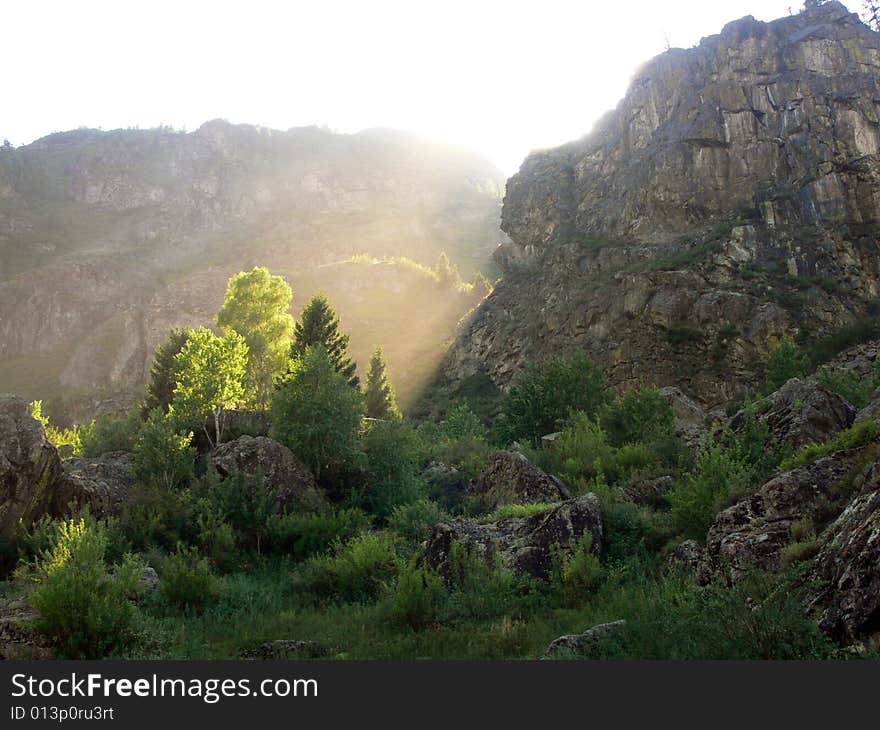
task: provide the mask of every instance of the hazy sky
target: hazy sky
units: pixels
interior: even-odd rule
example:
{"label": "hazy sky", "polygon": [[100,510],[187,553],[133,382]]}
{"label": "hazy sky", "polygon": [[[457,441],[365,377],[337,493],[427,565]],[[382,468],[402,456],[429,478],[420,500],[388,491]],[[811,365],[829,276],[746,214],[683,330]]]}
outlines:
{"label": "hazy sky", "polygon": [[687,47],[720,30],[725,22],[750,14],[764,21],[799,10],[803,3],[792,0],[600,0],[434,0],[288,1],[112,0],[4,0],[0,14],[3,31],[0,46],[0,135],[20,145],[51,132],[85,126],[111,128],[165,124],[190,130],[215,117],[281,128],[319,123],[347,133],[374,126],[409,129],[431,138],[465,144],[484,152],[507,173],[514,172],[529,149],[555,145],[583,135],[603,112],[618,103],[635,68],[670,45]]}

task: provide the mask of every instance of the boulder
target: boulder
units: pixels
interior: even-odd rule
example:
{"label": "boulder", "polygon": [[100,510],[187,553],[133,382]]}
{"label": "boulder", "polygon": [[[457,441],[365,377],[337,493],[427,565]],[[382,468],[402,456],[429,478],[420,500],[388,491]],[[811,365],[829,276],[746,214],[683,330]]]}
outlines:
{"label": "boulder", "polygon": [[619,620],[592,627],[581,634],[565,635],[554,640],[548,647],[542,659],[554,659],[572,656],[582,656],[587,655],[592,647],[604,637],[624,629],[626,625],[626,620]]}
{"label": "boulder", "polygon": [[[771,439],[778,446],[787,445],[796,449],[808,443],[823,443],[853,424],[856,413],[852,405],[841,396],[810,378],[801,380],[794,378],[766,398],[758,416],[759,420],[769,428]],[[732,418],[730,425],[733,430],[739,430],[746,424],[747,411],[741,411]]]}
{"label": "boulder", "polygon": [[0,395],[0,537],[11,541],[16,537],[20,523],[27,523],[52,510],[54,486],[61,474],[61,461],[57,450],[47,439],[42,425],[30,415],[28,404],[21,398],[10,395]]}
{"label": "boulder", "polygon": [[807,465],[784,472],[772,478],[754,493],[718,514],[707,535],[706,547],[699,571],[700,582],[705,583],[719,577],[729,583],[736,583],[754,569],[773,572],[782,569],[783,549],[792,542],[791,527],[794,522],[805,518],[813,520],[817,529],[844,510],[859,465],[877,458],[878,445],[873,443],[864,447],[836,453]]}
{"label": "boulder", "polygon": [[566,489],[559,480],[546,474],[520,453],[515,451],[499,451],[492,456],[482,471],[469,485],[469,491],[488,511],[504,504],[551,503],[560,501],[569,497]]}
{"label": "boulder", "polygon": [[674,477],[666,475],[651,479],[639,479],[621,487],[621,496],[628,501],[638,505],[659,506],[674,484]]}
{"label": "boulder", "polygon": [[218,474],[225,479],[237,473],[252,479],[262,478],[264,488],[271,496],[278,511],[319,511],[327,507],[327,501],[311,473],[287,447],[267,437],[253,437],[245,435],[219,446],[211,456],[211,461]]}
{"label": "boulder", "polygon": [[699,568],[703,553],[703,547],[695,540],[685,540],[675,547],[666,559],[664,567],[664,573],[668,575],[675,573],[695,574]]}
{"label": "boulder", "polygon": [[484,524],[468,519],[456,520],[436,526],[423,547],[422,562],[445,577],[449,575],[449,557],[453,543],[458,542],[481,557],[490,566],[498,560],[517,575],[546,580],[549,576],[552,560],[552,547],[556,546],[569,553],[587,533],[592,536],[594,553],[600,553],[603,543],[603,528],[600,503],[595,495],[589,494],[564,502],[557,506],[523,518],[511,518],[492,523]]}
{"label": "boulder", "polygon": [[662,388],[660,392],[672,408],[676,418],[676,433],[688,446],[698,446],[708,433],[709,419],[704,409],[692,398],[687,395],[678,387],[670,386]]}
{"label": "boulder", "polygon": [[134,481],[132,474],[133,458],[131,454],[124,452],[110,452],[98,458],[74,458],[66,460],[62,463],[62,474],[55,488],[53,512],[57,514],[64,514],[73,509],[88,507],[93,516],[118,515],[126,503]]}

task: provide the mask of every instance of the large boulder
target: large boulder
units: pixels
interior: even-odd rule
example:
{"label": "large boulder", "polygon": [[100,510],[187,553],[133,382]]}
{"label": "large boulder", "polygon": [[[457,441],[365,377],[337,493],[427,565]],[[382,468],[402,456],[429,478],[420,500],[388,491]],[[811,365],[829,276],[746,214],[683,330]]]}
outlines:
{"label": "large boulder", "polygon": [[[810,378],[801,380],[796,378],[790,380],[778,390],[767,397],[759,409],[759,420],[768,427],[772,441],[779,446],[786,445],[797,448],[809,443],[823,443],[853,424],[856,414],[852,405],[841,396]],[[741,411],[733,417],[730,425],[733,430],[740,430],[746,424],[747,412]]]}
{"label": "large boulder", "polygon": [[588,494],[524,518],[511,518],[492,523],[482,524],[474,520],[463,519],[437,525],[424,545],[423,563],[445,577],[449,575],[449,558],[453,543],[462,543],[469,552],[477,554],[489,565],[494,565],[496,560],[519,576],[528,576],[544,580],[549,577],[554,545],[564,552],[570,552],[586,534],[592,535],[592,550],[598,554],[603,546],[603,527],[600,504],[596,495]]}
{"label": "large boulder", "polygon": [[594,646],[605,637],[624,630],[626,626],[625,619],[598,625],[588,629],[582,634],[565,635],[559,637],[550,643],[542,659],[551,659],[586,656]]}
{"label": "large boulder", "polygon": [[15,538],[20,524],[30,522],[53,508],[53,488],[61,473],[61,461],[57,450],[47,439],[42,425],[30,415],[27,403],[21,398],[10,395],[0,395],[0,538],[11,540]]}
{"label": "large boulder", "polygon": [[660,392],[670,405],[675,415],[676,425],[676,433],[688,446],[698,446],[706,436],[709,430],[709,418],[706,412],[695,400],[684,393],[680,388],[672,386],[662,388]]}
{"label": "large boulder", "polygon": [[472,496],[476,497],[484,508],[489,509],[505,504],[552,503],[568,498],[568,493],[561,481],[554,477],[548,475],[532,463],[522,454],[516,451],[499,451],[492,456],[484,468],[469,486],[469,491]]}
{"label": "large boulder", "polygon": [[754,493],[718,514],[707,535],[706,546],[699,572],[701,582],[706,583],[718,577],[729,583],[736,583],[753,570],[776,572],[783,568],[783,551],[792,541],[791,527],[795,521],[807,519],[812,520],[817,530],[844,510],[861,464],[877,458],[878,444],[873,443],[864,447],[836,453],[807,465],[789,470],[772,478]]}
{"label": "large boulder", "polygon": [[327,507],[327,501],[311,473],[287,447],[267,437],[253,437],[245,435],[219,446],[212,454],[211,461],[218,474],[225,479],[237,473],[252,479],[262,479],[264,488],[271,496],[278,511],[319,511]]}
{"label": "large boulder", "polygon": [[64,514],[72,509],[87,507],[93,515],[99,516],[119,514],[126,503],[134,481],[132,473],[133,459],[131,454],[124,452],[110,452],[98,458],[74,458],[66,460],[62,463],[62,474],[56,486],[53,501],[53,513]]}
{"label": "large boulder", "polygon": [[838,518],[821,536],[822,547],[813,565],[814,582],[822,587],[814,602],[825,607],[819,626],[839,641],[847,643],[880,633],[880,463],[874,463],[865,487]]}

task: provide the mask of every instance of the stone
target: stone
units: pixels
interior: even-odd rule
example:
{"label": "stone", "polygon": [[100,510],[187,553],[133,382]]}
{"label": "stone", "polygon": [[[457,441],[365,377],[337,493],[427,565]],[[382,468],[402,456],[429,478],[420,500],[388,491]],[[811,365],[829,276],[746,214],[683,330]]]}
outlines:
{"label": "stone", "polygon": [[142,571],[139,583],[144,593],[147,594],[158,590],[161,583],[160,579],[155,569],[150,566],[145,566]]}
{"label": "stone", "polygon": [[53,510],[55,485],[61,475],[61,461],[56,449],[47,439],[42,425],[30,415],[28,405],[23,399],[10,395],[0,395],[0,538],[13,541],[18,534],[19,524],[26,524]]}
{"label": "stone", "polygon": [[133,456],[125,452],[111,452],[96,458],[83,458],[77,457],[65,460],[62,464],[62,474],[55,488],[53,512],[57,514],[64,514],[82,507],[88,507],[91,513],[98,517],[119,514],[127,502],[134,480],[132,473]]}
{"label": "stone", "polygon": [[240,659],[251,660],[268,660],[272,661],[298,659],[311,659],[324,658],[334,655],[334,650],[316,641],[308,640],[293,640],[281,639],[265,643],[255,648],[243,650],[239,652]]}
{"label": "stone", "polygon": [[705,411],[695,400],[684,393],[679,387],[668,386],[660,389],[661,393],[673,409],[676,421],[676,433],[688,446],[697,447],[706,437],[709,431],[708,417]]}
{"label": "stone", "polygon": [[635,504],[658,507],[662,504],[667,494],[671,489],[675,481],[674,477],[667,475],[649,479],[640,479],[624,485],[620,490],[623,498]]}
{"label": "stone", "polygon": [[512,518],[485,524],[469,519],[454,520],[436,526],[424,545],[421,561],[428,567],[448,578],[448,561],[453,542],[461,543],[491,566],[498,560],[515,574],[543,580],[548,579],[552,562],[552,546],[569,553],[588,534],[592,536],[592,551],[598,555],[602,550],[604,533],[599,500],[594,494],[588,494],[524,518]]}
{"label": "stone", "polygon": [[211,463],[221,477],[227,478],[237,473],[251,479],[262,479],[262,486],[272,498],[276,509],[281,512],[296,511],[321,511],[327,507],[327,501],[310,471],[299,460],[289,448],[267,437],[253,437],[245,435],[219,446],[211,455]]}
{"label": "stone", "polygon": [[664,565],[664,572],[666,575],[675,573],[696,574],[699,568],[703,553],[703,549],[699,542],[695,540],[689,539],[678,544],[668,556]]}
{"label": "stone", "polygon": [[504,504],[552,503],[568,497],[567,491],[559,480],[548,475],[529,461],[522,453],[515,451],[499,451],[490,457],[487,464],[476,478],[469,484],[469,493],[478,499],[482,506],[488,510]]}
{"label": "stone", "polygon": [[542,659],[554,659],[570,657],[582,657],[589,654],[590,649],[598,643],[602,638],[625,629],[626,625],[626,620],[620,620],[591,627],[581,634],[565,635],[554,640],[548,647]]}

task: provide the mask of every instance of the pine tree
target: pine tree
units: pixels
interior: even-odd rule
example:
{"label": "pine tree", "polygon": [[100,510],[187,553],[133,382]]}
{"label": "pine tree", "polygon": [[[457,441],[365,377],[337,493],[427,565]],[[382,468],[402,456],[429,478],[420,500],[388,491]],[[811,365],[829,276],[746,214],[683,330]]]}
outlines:
{"label": "pine tree", "polygon": [[396,420],[401,416],[397,405],[395,392],[387,373],[387,366],[382,349],[377,346],[371,358],[367,379],[365,393],[366,417],[384,420]]}
{"label": "pine tree", "polygon": [[166,413],[173,400],[174,390],[177,380],[177,368],[176,355],[186,346],[191,330],[174,328],[169,331],[166,341],[157,348],[155,354],[150,373],[150,379],[147,389],[145,400],[142,406],[142,415],[144,419],[156,408],[160,408]]}
{"label": "pine tree", "polygon": [[321,293],[312,297],[302,311],[300,320],[294,324],[294,340],[291,350],[291,357],[295,360],[304,357],[308,349],[320,345],[325,349],[337,372],[345,378],[349,385],[355,388],[359,388],[359,379],[356,374],[356,363],[347,356],[347,351],[350,337],[339,330],[339,318],[326,296]]}

